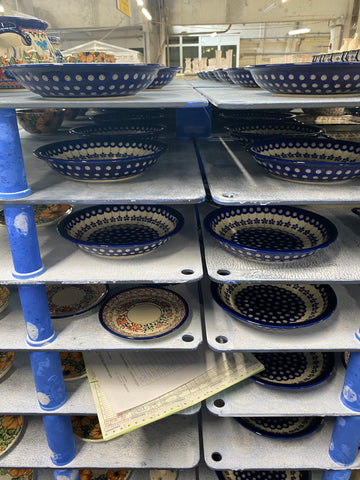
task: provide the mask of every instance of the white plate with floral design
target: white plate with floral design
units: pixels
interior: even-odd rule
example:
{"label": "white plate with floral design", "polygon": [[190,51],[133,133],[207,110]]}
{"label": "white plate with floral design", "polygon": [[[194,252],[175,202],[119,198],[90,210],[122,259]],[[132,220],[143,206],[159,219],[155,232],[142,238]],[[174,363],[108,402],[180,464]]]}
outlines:
{"label": "white plate with floral design", "polygon": [[0,415],[0,456],[9,450],[15,443],[19,438],[23,430],[24,424],[24,419],[22,415]]}

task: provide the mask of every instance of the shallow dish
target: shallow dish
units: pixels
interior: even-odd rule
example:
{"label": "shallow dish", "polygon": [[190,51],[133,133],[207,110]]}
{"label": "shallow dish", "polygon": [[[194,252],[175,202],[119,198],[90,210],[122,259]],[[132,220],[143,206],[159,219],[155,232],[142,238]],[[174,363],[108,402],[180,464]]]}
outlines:
{"label": "shallow dish", "polygon": [[0,415],[0,457],[11,448],[19,439],[23,431],[24,425],[24,419],[22,415]]}
{"label": "shallow dish", "polygon": [[76,211],[63,219],[58,226],[58,232],[66,239],[76,244],[79,248],[88,253],[106,258],[126,258],[149,253],[166,243],[170,238],[181,230],[184,222],[183,216],[176,210],[168,206],[154,205],[97,205]]}
{"label": "shallow dish", "polygon": [[336,294],[330,285],[322,284],[266,284],[257,283],[253,284],[225,284],[212,282],[211,287],[213,298],[225,311],[241,321],[259,327],[273,329],[290,329],[310,326],[325,320],[335,311],[337,304]]}
{"label": "shallow dish", "polygon": [[4,285],[0,285],[0,313],[4,311],[7,307],[9,305],[10,299],[10,293],[9,289],[5,286]]}
{"label": "shallow dish", "polygon": [[180,67],[160,67],[160,69],[157,74],[155,78],[152,82],[147,88],[148,89],[160,89],[167,85],[173,81],[176,75],[181,69]]}
{"label": "shallow dish", "polygon": [[32,92],[47,98],[95,98],[132,96],[148,87],[155,78],[159,69],[159,65],[153,64],[128,64],[106,63],[67,63],[59,64],[49,63],[47,64],[21,64],[5,67],[6,73],[10,73],[19,83]]}
{"label": "shallow dish", "polygon": [[266,139],[249,146],[249,151],[259,165],[270,175],[289,181],[311,183],[332,183],[346,181],[360,176],[360,144],[332,139],[300,137],[296,138],[290,138]]}
{"label": "shallow dish", "polygon": [[60,352],[60,356],[63,376],[65,381],[74,380],[82,378],[87,375],[83,356],[81,352],[72,351],[70,352]]}
{"label": "shallow dish", "polygon": [[256,83],[262,88],[272,93],[281,94],[318,95],[351,94],[356,94],[360,93],[360,74],[359,63],[355,62],[343,62],[321,63],[313,62],[315,63],[300,63],[278,64],[257,65],[245,67],[252,75]]}
{"label": "shallow dish", "polygon": [[293,438],[303,436],[313,432],[319,427],[322,422],[322,417],[234,417],[241,425],[255,433],[264,436],[274,438]]}
{"label": "shallow dish", "polygon": [[10,369],[12,365],[15,358],[15,352],[11,351],[0,351],[0,379],[5,376]]}
{"label": "shallow dish", "polygon": [[[52,225],[56,223],[62,218],[72,212],[72,206],[69,204],[34,204],[33,207],[35,222],[37,227],[47,226]],[[4,211],[0,209],[0,226],[6,226]]]}
{"label": "shallow dish", "polygon": [[26,468],[0,468],[0,480],[35,480],[37,477],[34,471],[34,470]]}
{"label": "shallow dish", "polygon": [[106,136],[113,135],[117,136],[122,135],[127,137],[131,137],[154,138],[164,133],[166,129],[166,125],[136,124],[129,124],[108,123],[101,125],[91,125],[73,128],[69,130],[70,134],[82,136]]}
{"label": "shallow dish", "polygon": [[80,475],[80,480],[128,480],[133,470],[125,469],[108,470],[100,469],[96,469],[92,470],[88,469],[83,469],[79,471]]}
{"label": "shallow dish", "polygon": [[255,352],[255,356],[264,366],[266,369],[250,378],[263,385],[280,388],[292,389],[297,388],[310,387],[318,384],[327,379],[333,371],[335,364],[335,355],[331,352],[279,352],[263,353]]}
{"label": "shallow dish", "polygon": [[132,178],[142,173],[156,163],[159,157],[166,152],[167,146],[163,143],[151,140],[131,137],[115,136],[95,136],[69,140],[44,145],[36,149],[33,153],[36,157],[47,162],[50,167],[59,173],[73,180],[89,182],[103,182],[118,181]]}
{"label": "shallow dish", "polygon": [[216,70],[217,75],[220,80],[229,84],[233,85],[234,83],[228,74],[226,68],[222,68],[224,69],[220,69]]}
{"label": "shallow dish", "polygon": [[301,208],[284,206],[245,206],[228,206],[217,209],[209,213],[204,220],[205,228],[222,246],[230,252],[249,260],[265,262],[285,262],[303,258],[313,254],[319,250],[328,246],[337,239],[337,230],[334,224],[324,217],[313,212]]}
{"label": "shallow dish", "polygon": [[255,81],[250,71],[249,71],[245,68],[241,67],[237,67],[235,68],[230,68],[226,69],[226,73],[233,83],[239,86],[240,86],[248,88],[260,88],[258,84]]}
{"label": "shallow dish", "polygon": [[310,476],[307,471],[289,470],[263,470],[265,471],[257,470],[226,470],[222,471],[216,471],[219,480],[310,480]]}
{"label": "shallow dish", "polygon": [[103,442],[103,436],[100,428],[100,424],[97,415],[79,415],[75,416],[71,416],[71,420],[73,431],[73,433],[85,441],[92,442]]}
{"label": "shallow dish", "polygon": [[109,291],[108,285],[98,284],[69,285],[65,284],[48,284],[46,287],[47,296],[51,318],[66,318],[79,315],[92,309],[99,305],[105,298]]}
{"label": "shallow dish", "polygon": [[105,302],[99,313],[99,319],[104,328],[116,335],[121,337],[138,340],[157,338],[173,332],[182,326],[188,317],[189,310],[186,301],[178,294],[168,289],[157,287],[137,287],[118,293]]}

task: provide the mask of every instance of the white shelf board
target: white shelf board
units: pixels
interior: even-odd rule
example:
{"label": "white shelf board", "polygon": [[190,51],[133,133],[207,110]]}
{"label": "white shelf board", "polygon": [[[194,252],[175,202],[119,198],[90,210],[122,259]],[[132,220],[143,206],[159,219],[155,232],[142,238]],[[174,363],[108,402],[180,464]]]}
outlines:
{"label": "white shelf board", "polygon": [[212,83],[212,86],[200,86],[195,89],[200,93],[211,103],[218,108],[229,109],[242,109],[291,108],[306,108],[347,107],[345,106],[354,107],[360,105],[360,95],[276,95],[262,89],[250,88],[246,88],[234,85],[220,84]]}
{"label": "white shelf board", "polygon": [[0,237],[0,263],[2,267],[0,274],[0,283],[6,284],[59,282],[66,283],[131,283],[135,282],[154,283],[181,283],[199,280],[203,274],[202,263],[197,232],[197,222],[195,210],[191,205],[177,205],[176,209],[183,214],[185,222],[181,231],[158,249],[146,255],[142,255],[138,258],[118,259],[102,258],[82,251],[72,242],[66,240],[58,234],[54,225],[37,229],[41,255],[45,269],[44,273],[33,279],[15,279],[12,275],[13,268],[9,245],[5,229]]}
{"label": "white shelf board", "polygon": [[[68,318],[53,319],[53,324],[56,334],[56,338],[52,343],[44,345],[43,350],[69,351],[104,350],[166,350],[170,349],[187,350],[194,350],[201,344],[203,339],[197,283],[189,283],[185,284],[164,286],[176,292],[184,298],[188,304],[190,313],[188,320],[180,328],[169,334],[156,339],[142,340],[132,340],[119,337],[106,330],[100,323],[98,313],[99,307],[81,315]],[[26,343],[26,331],[19,298],[16,288],[11,288],[11,296],[10,303],[0,319],[0,350],[35,350],[31,347]],[[118,286],[112,289],[113,293],[122,290],[129,286]]]}
{"label": "white shelf board", "polygon": [[13,200],[9,203],[80,203],[84,204],[91,203],[169,203],[173,204],[182,203],[199,203],[205,201],[205,192],[194,147],[192,140],[178,140],[169,137],[165,137],[159,140],[168,145],[168,151],[159,157],[157,163],[138,176],[132,179],[115,182],[81,182],[69,179],[51,168],[46,162],[35,157],[32,152],[37,148],[43,145],[65,140],[72,140],[78,138],[61,130],[57,135],[48,135],[44,137],[23,132],[21,134],[21,141],[28,184],[32,191],[31,195],[21,199]]}
{"label": "white shelf board", "polygon": [[[342,390],[345,373],[345,369],[337,355],[335,369],[328,379],[315,386],[291,390],[264,386],[250,379],[246,380],[207,399],[206,404],[209,411],[216,415],[227,417],[242,416],[295,416],[354,416],[355,412],[345,407],[340,400],[340,394]],[[217,407],[214,400],[222,400],[225,405]]]}
{"label": "white shelf board", "polygon": [[[245,470],[258,469],[325,469],[340,470],[344,468],[332,461],[328,453],[334,423],[334,419],[327,417],[319,428],[314,432],[299,438],[287,439],[274,439],[255,434],[238,423],[234,418],[226,417],[217,417],[207,412],[203,412],[203,438],[205,462],[210,468],[217,469]],[[360,465],[360,453],[358,455],[350,469],[358,469]],[[216,461],[213,457],[214,452],[221,455],[221,461]]]}
{"label": "white shelf board", "polygon": [[327,319],[315,325],[311,326],[280,331],[253,326],[237,319],[226,312],[213,300],[208,282],[204,282],[203,287],[205,326],[207,343],[213,350],[226,352],[234,351],[336,351],[359,350],[360,345],[354,334],[359,326],[360,296],[360,285],[345,285],[335,284],[331,285],[335,292],[338,302],[335,312]]}
{"label": "white shelf board", "polygon": [[[321,185],[291,182],[270,176],[243,147],[236,142],[227,139],[225,134],[223,139],[231,153],[228,152],[220,140],[196,140],[199,150],[212,198],[215,203],[224,205],[245,204],[297,204],[312,203],[316,204],[337,203],[360,203],[360,178],[345,182]],[[232,159],[231,154],[235,156],[236,160]]]}
{"label": "white shelf board", "polygon": [[[137,429],[107,442],[85,442],[79,438],[75,437],[76,457],[65,467],[70,469],[93,468],[133,468],[192,469],[198,464],[200,455],[199,446],[198,419],[196,415],[186,416],[174,415]],[[55,468],[50,458],[51,453],[47,443],[45,432],[41,416],[28,416],[23,436],[15,446],[0,458],[0,467],[15,467],[20,466],[30,468]]]}
{"label": "white shelf board", "polygon": [[[360,248],[360,224],[359,217],[351,212],[351,206],[333,205],[329,206],[323,205],[307,205],[302,208],[313,211],[327,218],[335,224],[338,230],[338,238],[334,243],[308,257],[284,263],[265,263],[247,260],[229,252],[223,248],[219,248],[219,244],[203,227],[205,252],[205,260],[209,278],[219,282],[231,282],[235,281],[248,282],[326,282],[350,282],[355,283],[360,281],[360,257],[358,253]],[[202,220],[212,209],[209,205],[199,205]]]}
{"label": "white shelf board", "polygon": [[[131,480],[150,480],[150,469],[133,469],[131,475]],[[179,470],[178,475],[176,480],[197,480],[196,473],[196,469],[190,469],[188,470]],[[37,469],[37,480],[50,480],[54,478],[54,474],[52,470],[48,469]],[[213,478],[217,479],[216,475],[215,477],[208,477],[208,480]],[[96,469],[93,469],[93,471],[96,476]]]}

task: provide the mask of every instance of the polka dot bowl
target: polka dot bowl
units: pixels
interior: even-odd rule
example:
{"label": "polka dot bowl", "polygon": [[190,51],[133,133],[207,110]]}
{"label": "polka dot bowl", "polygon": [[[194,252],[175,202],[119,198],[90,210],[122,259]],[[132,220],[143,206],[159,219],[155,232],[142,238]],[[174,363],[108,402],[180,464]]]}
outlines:
{"label": "polka dot bowl", "polygon": [[218,243],[231,253],[248,260],[262,262],[288,262],[304,258],[313,254],[319,250],[328,246],[337,239],[337,230],[334,224],[324,217],[305,209],[285,206],[258,206],[244,205],[242,206],[227,206],[212,211],[204,219],[205,228]]}
{"label": "polka dot bowl", "polygon": [[146,88],[151,89],[160,89],[169,84],[173,81],[177,73],[181,70],[180,67],[161,67],[152,83]]}
{"label": "polka dot bowl", "polygon": [[109,182],[130,179],[142,173],[156,163],[158,159],[166,150],[167,146],[160,142],[144,139],[137,140],[133,137],[111,136],[95,136],[57,142],[41,146],[33,152],[36,157],[47,162],[52,169],[72,180],[91,182]]}
{"label": "polka dot bowl", "polygon": [[299,137],[297,138],[282,138],[265,140],[251,145],[248,150],[252,154],[256,161],[266,172],[275,177],[290,181],[310,183],[334,183],[349,180],[360,176],[360,143],[318,138]]}
{"label": "polka dot bowl", "polygon": [[159,70],[159,65],[150,64],[81,63],[55,64],[23,64],[13,65],[6,68],[13,77],[26,88],[32,92],[47,98],[95,98],[132,96],[148,87],[155,78]]}
{"label": "polka dot bowl", "polygon": [[258,84],[255,81],[253,77],[251,72],[244,68],[240,67],[236,68],[230,68],[226,69],[226,73],[233,83],[239,86],[247,88],[260,88]]}
{"label": "polka dot bowl", "polygon": [[58,232],[65,239],[75,243],[79,248],[87,253],[106,258],[122,259],[150,253],[164,244],[173,236],[181,230],[184,220],[181,214],[171,207],[159,205],[97,205],[79,210],[69,215],[58,224]]}
{"label": "polka dot bowl", "polygon": [[133,124],[122,124],[114,122],[115,123],[105,123],[102,125],[89,125],[73,128],[69,130],[69,134],[88,137],[89,136],[106,136],[111,135],[133,137],[133,136],[145,138],[154,138],[163,134],[166,130],[166,126],[159,124],[157,125],[148,123],[148,124],[135,123]]}
{"label": "polka dot bowl", "polygon": [[324,95],[345,94],[360,94],[360,66],[358,62],[345,62],[317,63],[274,64],[247,66],[246,68],[252,75],[257,84],[262,88],[274,94]]}

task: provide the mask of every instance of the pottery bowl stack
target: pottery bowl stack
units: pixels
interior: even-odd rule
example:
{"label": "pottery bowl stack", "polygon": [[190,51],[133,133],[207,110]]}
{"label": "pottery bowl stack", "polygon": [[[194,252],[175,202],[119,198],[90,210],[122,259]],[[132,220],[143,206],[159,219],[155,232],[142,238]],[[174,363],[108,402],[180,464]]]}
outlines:
{"label": "pottery bowl stack", "polygon": [[259,86],[254,79],[250,71],[249,71],[244,68],[239,67],[237,68],[230,68],[226,69],[226,73],[227,75],[233,83],[239,86],[247,88],[260,88]]}
{"label": "pottery bowl stack", "polygon": [[160,89],[169,84],[173,81],[177,73],[180,72],[181,68],[179,67],[161,67],[152,83],[146,88],[151,89]]}

